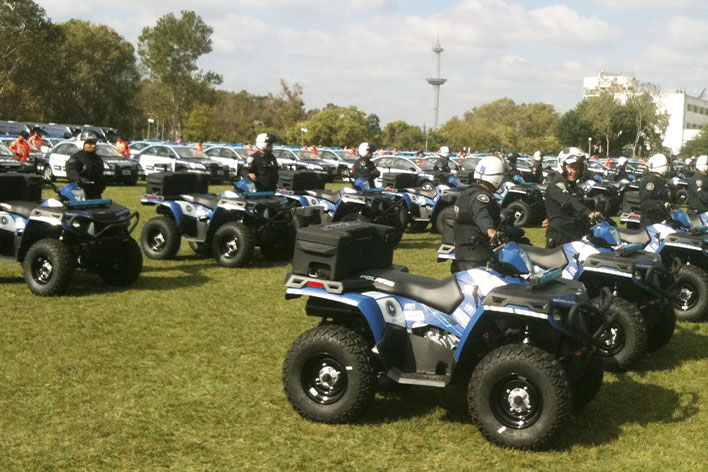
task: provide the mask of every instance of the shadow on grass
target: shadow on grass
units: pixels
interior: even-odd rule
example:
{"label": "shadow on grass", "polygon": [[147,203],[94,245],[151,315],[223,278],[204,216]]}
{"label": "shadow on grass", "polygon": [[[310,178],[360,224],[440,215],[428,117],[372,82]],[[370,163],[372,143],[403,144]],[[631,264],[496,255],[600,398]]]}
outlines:
{"label": "shadow on grass", "polygon": [[446,405],[445,399],[448,389],[441,390],[432,388],[398,386],[397,389],[377,395],[373,403],[365,412],[359,422],[361,424],[379,424],[425,416],[429,414],[437,408]]}
{"label": "shadow on grass", "polygon": [[24,278],[22,277],[0,277],[0,285],[20,284],[24,284],[25,282]]}
{"label": "shadow on grass", "polygon": [[660,386],[638,382],[632,378],[632,374],[618,374],[618,381],[604,384],[597,397],[584,409],[576,413],[564,433],[559,436],[554,445],[555,450],[568,450],[574,446],[581,445],[592,446],[606,444],[616,440],[623,434],[623,425],[638,425],[645,427],[652,423],[666,424],[683,422],[700,411],[699,396],[694,392],[680,393]]}
{"label": "shadow on grass", "polygon": [[396,249],[436,249],[438,243],[427,241],[423,241],[407,240],[403,239],[396,247]]}
{"label": "shadow on grass", "polygon": [[664,347],[658,351],[646,357],[636,366],[635,371],[641,374],[642,372],[663,371],[673,370],[686,361],[701,360],[708,358],[708,352],[705,348],[708,343],[707,337],[699,333],[700,325],[687,323],[682,323],[677,326],[673,336],[669,343]]}

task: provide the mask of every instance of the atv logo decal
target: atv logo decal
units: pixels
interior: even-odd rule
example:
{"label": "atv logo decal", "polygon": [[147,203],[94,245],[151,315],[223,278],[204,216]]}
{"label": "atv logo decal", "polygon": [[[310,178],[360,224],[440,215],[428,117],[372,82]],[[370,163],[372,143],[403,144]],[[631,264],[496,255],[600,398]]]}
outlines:
{"label": "atv logo decal", "polygon": [[8,221],[8,219],[7,218],[3,216],[0,220],[0,222],[2,225],[6,225]]}
{"label": "atv logo decal", "polygon": [[489,199],[487,195],[483,194],[479,194],[477,198],[480,202],[485,203],[489,203]]}
{"label": "atv logo decal", "polygon": [[646,186],[646,190],[651,191],[655,188],[654,184],[653,182],[649,182]]}
{"label": "atv logo decal", "polygon": [[359,276],[362,279],[368,280],[376,283],[380,283],[389,287],[393,287],[395,286],[395,282],[385,279],[364,274],[363,274]]}
{"label": "atv logo decal", "polygon": [[386,312],[387,312],[389,316],[394,317],[397,315],[397,310],[395,304],[391,301],[390,300],[386,302]]}

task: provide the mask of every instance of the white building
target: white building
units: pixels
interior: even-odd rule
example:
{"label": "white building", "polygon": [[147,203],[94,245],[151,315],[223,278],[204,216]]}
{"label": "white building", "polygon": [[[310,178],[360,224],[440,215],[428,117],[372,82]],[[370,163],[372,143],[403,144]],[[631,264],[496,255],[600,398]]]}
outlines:
{"label": "white building", "polygon": [[[657,94],[653,94],[660,112],[666,112],[669,117],[669,123],[664,137],[663,144],[666,148],[670,149],[673,154],[677,154],[686,142],[696,137],[704,126],[708,125],[708,100],[702,99],[703,93],[698,97],[691,96],[682,91],[661,91]],[[583,98],[597,96],[603,91],[609,91],[621,102],[625,102],[628,96],[637,93],[642,93],[642,86],[634,77],[611,74],[602,71],[595,77],[585,77],[583,83]]]}

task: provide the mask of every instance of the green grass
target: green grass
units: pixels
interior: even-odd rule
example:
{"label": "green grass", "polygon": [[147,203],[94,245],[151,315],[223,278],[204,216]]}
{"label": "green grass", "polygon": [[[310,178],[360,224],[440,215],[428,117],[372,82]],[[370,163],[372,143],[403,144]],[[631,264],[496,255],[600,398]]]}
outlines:
{"label": "green grass", "polygon": [[[572,423],[549,451],[532,453],[507,450],[490,445],[468,421],[463,396],[458,391],[415,388],[396,396],[379,396],[358,424],[331,426],[304,421],[289,405],[282,390],[281,369],[285,353],[297,336],[318,322],[304,314],[304,300],[284,301],[283,279],[290,266],[266,262],[258,256],[248,269],[224,269],[210,259],[198,258],[184,242],[177,260],[161,262],[147,259],[139,282],[125,290],[109,289],[93,274],[77,274],[69,296],[50,298],[33,297],[25,285],[20,264],[0,264],[3,316],[0,332],[0,470],[127,470],[134,471],[179,470],[438,470],[629,471],[705,470],[708,459],[708,388],[708,324],[680,324],[670,345],[641,362],[637,371],[608,376],[598,398],[575,416]],[[393,262],[408,265],[412,272],[440,278],[449,275],[447,264],[435,263],[436,234],[406,234]],[[141,212],[141,222],[134,235],[138,240],[142,224],[155,215],[153,208],[138,204],[143,187],[109,187],[104,195]],[[542,229],[528,231],[536,245],[543,241]]]}

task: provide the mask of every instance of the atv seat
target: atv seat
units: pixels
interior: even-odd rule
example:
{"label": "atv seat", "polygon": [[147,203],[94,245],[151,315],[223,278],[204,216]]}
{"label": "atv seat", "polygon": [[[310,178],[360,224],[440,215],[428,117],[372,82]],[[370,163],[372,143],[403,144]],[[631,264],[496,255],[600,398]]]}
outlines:
{"label": "atv seat", "polygon": [[417,187],[415,188],[406,189],[406,190],[417,195],[421,195],[430,199],[434,199],[437,195],[437,191],[433,188],[434,189],[426,189],[421,187]]}
{"label": "atv seat", "polygon": [[648,244],[652,240],[645,228],[636,229],[636,230],[620,228],[618,226],[617,231],[620,237],[623,242],[632,243],[641,243],[644,245]]}
{"label": "atv seat", "polygon": [[563,247],[559,247],[551,249],[541,248],[524,244],[517,245],[524,250],[525,250],[530,260],[536,265],[544,269],[563,268],[569,263]]}
{"label": "atv seat", "polygon": [[464,298],[461,290],[454,275],[445,279],[441,280],[399,271],[389,270],[368,270],[363,275],[375,278],[373,284],[376,289],[383,292],[407,297],[436,309],[447,314],[451,314]]}
{"label": "atv seat", "polygon": [[339,202],[341,197],[339,193],[340,192],[336,192],[322,189],[317,189],[313,190],[307,190],[306,192],[308,195],[323,199],[335,204]]}
{"label": "atv seat", "polygon": [[187,201],[204,206],[210,209],[214,209],[221,198],[215,194],[208,193],[204,194],[185,194],[180,196]]}
{"label": "atv seat", "polygon": [[11,213],[13,213],[23,217],[28,218],[33,210],[41,205],[41,203],[34,202],[28,201],[10,201],[8,202],[0,203],[0,208]]}

